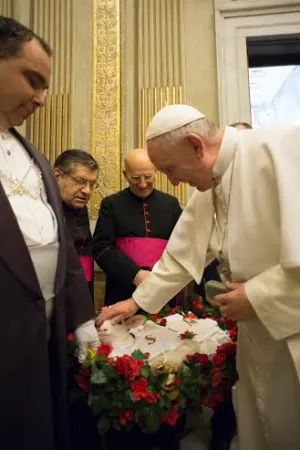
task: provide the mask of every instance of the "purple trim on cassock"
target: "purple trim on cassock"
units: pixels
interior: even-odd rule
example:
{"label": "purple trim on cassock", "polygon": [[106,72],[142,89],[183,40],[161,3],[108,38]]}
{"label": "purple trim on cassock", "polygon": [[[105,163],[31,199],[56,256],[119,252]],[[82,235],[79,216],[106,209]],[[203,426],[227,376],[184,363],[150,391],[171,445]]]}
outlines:
{"label": "purple trim on cassock", "polygon": [[83,256],[79,256],[80,261],[83,269],[84,271],[85,277],[87,282],[93,281],[94,268],[94,264],[93,257],[91,256],[81,255]]}
{"label": "purple trim on cassock", "polygon": [[128,237],[126,238],[118,238],[116,242],[116,248],[121,251],[134,261],[139,266],[152,268],[155,263],[159,260],[162,254],[166,247],[168,241],[164,239],[144,237]]}

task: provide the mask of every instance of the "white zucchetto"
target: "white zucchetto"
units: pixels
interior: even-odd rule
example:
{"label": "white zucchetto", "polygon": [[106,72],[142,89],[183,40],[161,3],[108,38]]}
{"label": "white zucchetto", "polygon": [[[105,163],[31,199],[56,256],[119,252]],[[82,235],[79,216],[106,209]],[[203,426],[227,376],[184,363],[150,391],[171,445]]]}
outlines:
{"label": "white zucchetto", "polygon": [[146,133],[146,140],[149,140],[180,128],[188,124],[197,120],[205,118],[205,115],[192,106],[178,104],[176,105],[169,105],[161,109],[159,112],[155,114],[150,123]]}

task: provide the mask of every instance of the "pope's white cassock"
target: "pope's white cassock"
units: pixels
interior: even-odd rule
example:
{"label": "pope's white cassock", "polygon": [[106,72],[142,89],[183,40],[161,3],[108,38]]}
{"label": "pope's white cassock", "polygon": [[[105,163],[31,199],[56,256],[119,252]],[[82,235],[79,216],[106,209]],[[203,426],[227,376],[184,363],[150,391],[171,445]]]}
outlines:
{"label": "pope's white cassock", "polygon": [[[240,131],[227,127],[219,155],[213,170],[217,213],[221,229],[227,224],[223,252],[230,266],[233,281],[245,281],[246,293],[257,314],[256,319],[239,324],[237,365],[240,379],[237,389],[237,401],[238,433],[240,450],[300,450],[300,223],[300,127],[273,127],[254,130]],[[200,281],[204,267],[219,253],[213,214],[212,189],[203,193],[197,192],[192,196],[177,225],[162,258],[155,266],[151,274],[132,295],[140,307],[151,313],[155,313],[191,280]]]}

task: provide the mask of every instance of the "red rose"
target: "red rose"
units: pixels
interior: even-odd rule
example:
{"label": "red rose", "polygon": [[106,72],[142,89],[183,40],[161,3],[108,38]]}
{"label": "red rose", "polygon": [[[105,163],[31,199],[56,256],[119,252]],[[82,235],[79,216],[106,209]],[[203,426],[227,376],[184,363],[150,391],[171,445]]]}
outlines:
{"label": "red rose", "polygon": [[180,339],[184,340],[189,339],[193,339],[196,334],[192,332],[188,331],[184,331],[186,332],[180,334]]}
{"label": "red rose", "polygon": [[227,330],[236,329],[237,332],[237,326],[236,321],[235,321],[231,319],[226,316],[225,315],[226,322],[226,326]]}
{"label": "red rose", "polygon": [[223,367],[226,361],[226,355],[223,353],[216,353],[212,358],[213,363],[218,367]]}
{"label": "red rose", "polygon": [[141,366],[145,363],[141,360],[137,361],[132,356],[128,355],[124,355],[124,356],[119,357],[114,361],[113,366],[115,370],[118,374],[126,379],[130,380],[134,380],[134,378],[140,374],[140,372]]}
{"label": "red rose", "polygon": [[180,416],[178,412],[176,410],[172,410],[168,412],[168,413],[161,417],[161,423],[166,423],[171,426],[174,427],[175,427],[177,421]]}
{"label": "red rose", "polygon": [[204,307],[203,303],[199,300],[193,300],[192,303],[192,307],[196,309],[203,310],[204,308]]}
{"label": "red rose", "polygon": [[134,416],[133,411],[130,410],[126,410],[122,412],[121,411],[120,420],[121,425],[126,425],[127,422],[132,421]]}
{"label": "red rose", "polygon": [[189,313],[184,316],[184,320],[198,320],[198,317],[193,313],[191,312]]}
{"label": "red rose", "polygon": [[236,351],[236,344],[231,342],[229,343],[225,343],[217,347],[216,353],[223,353],[227,356],[235,355]]}
{"label": "red rose", "polygon": [[70,342],[74,341],[76,338],[76,337],[74,332],[71,332],[67,334],[67,341]]}
{"label": "red rose", "polygon": [[147,379],[143,378],[139,379],[141,380],[132,381],[131,386],[135,400],[139,401],[140,400],[147,397],[148,393],[147,388],[148,388],[148,384]]}
{"label": "red rose", "polygon": [[161,317],[159,313],[158,313],[151,315],[151,319],[154,323],[155,322],[161,319]]}
{"label": "red rose", "polygon": [[230,336],[231,341],[236,342],[238,334],[238,330],[237,327],[232,327],[234,328],[230,329],[229,334],[229,338]]}
{"label": "red rose", "polygon": [[214,409],[217,404],[223,401],[223,394],[219,391],[214,391],[210,396],[203,399],[202,400],[201,404],[209,408]]}
{"label": "red rose", "polygon": [[180,309],[180,307],[178,306],[176,306],[172,308],[171,307],[169,315],[173,315],[177,313]]}
{"label": "red rose", "polygon": [[166,326],[167,322],[168,321],[164,318],[160,320],[159,325],[162,326]]}
{"label": "red rose", "polygon": [[145,397],[144,398],[150,403],[157,403],[160,399],[161,398],[159,394],[155,393],[153,393],[147,392]]}
{"label": "red rose", "polygon": [[98,356],[107,356],[112,352],[113,348],[113,346],[109,344],[103,344],[103,343],[98,346],[97,353]]}
{"label": "red rose", "polygon": [[202,366],[205,367],[210,364],[210,360],[208,356],[209,355],[204,354],[196,353],[195,354],[189,355],[186,357],[189,362],[194,363],[198,363]]}

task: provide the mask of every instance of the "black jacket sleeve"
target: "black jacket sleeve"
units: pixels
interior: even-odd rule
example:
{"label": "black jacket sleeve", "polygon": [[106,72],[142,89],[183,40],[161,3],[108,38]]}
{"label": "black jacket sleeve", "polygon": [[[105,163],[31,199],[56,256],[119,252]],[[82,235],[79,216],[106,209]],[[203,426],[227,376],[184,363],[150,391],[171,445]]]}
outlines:
{"label": "black jacket sleeve", "polygon": [[98,218],[93,238],[93,246],[94,258],[98,265],[106,274],[106,275],[115,279],[126,288],[132,285],[134,279],[137,273],[141,268],[130,258],[116,248],[116,244],[115,221],[110,198],[104,198],[101,204]]}
{"label": "black jacket sleeve", "polygon": [[175,226],[182,212],[182,209],[177,198],[175,196],[174,199],[174,226]]}
{"label": "black jacket sleeve", "polygon": [[93,318],[95,314],[93,302],[84,274],[81,264],[75,250],[73,243],[69,234],[66,229],[67,250],[66,273],[66,279],[65,283],[66,295],[67,327],[68,331],[73,331],[80,325]]}

